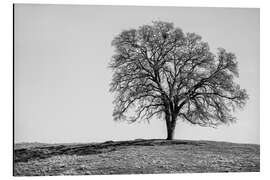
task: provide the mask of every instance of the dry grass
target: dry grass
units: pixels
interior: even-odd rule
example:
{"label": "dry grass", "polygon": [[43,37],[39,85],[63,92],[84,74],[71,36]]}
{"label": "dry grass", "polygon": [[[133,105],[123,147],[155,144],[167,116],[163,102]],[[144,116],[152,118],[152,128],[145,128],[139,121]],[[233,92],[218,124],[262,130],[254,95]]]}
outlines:
{"label": "dry grass", "polygon": [[61,175],[75,175],[98,174],[146,174],[153,173],[187,173],[210,172],[256,172],[260,171],[260,149],[259,145],[227,143],[223,142],[197,141],[188,141],[176,140],[172,141],[156,140],[137,140],[133,141],[109,142],[95,144],[59,144],[51,145],[47,144],[15,145],[15,153],[14,176],[21,176]]}

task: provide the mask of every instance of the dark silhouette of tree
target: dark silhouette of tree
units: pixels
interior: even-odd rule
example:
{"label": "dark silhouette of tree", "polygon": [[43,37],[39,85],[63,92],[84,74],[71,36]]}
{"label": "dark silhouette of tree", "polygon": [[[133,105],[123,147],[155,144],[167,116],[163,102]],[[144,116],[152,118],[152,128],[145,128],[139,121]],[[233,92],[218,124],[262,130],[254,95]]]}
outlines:
{"label": "dark silhouette of tree", "polygon": [[116,94],[114,102],[115,106],[113,114],[114,120],[126,120],[132,122],[139,120],[145,120],[149,121],[152,117],[164,118],[166,122],[168,140],[173,139],[174,131],[177,120],[181,119],[200,126],[210,126],[215,127],[220,124],[234,122],[235,118],[231,114],[237,108],[242,108],[245,104],[248,97],[245,89],[241,89],[239,85],[234,82],[234,77],[238,77],[238,71],[236,57],[233,53],[226,52],[226,49],[218,49],[217,56],[211,52],[207,43],[203,41],[201,37],[194,33],[188,33],[184,34],[180,28],[174,28],[173,23],[158,21],[154,21],[152,25],[144,25],[136,29],[126,30],[117,35],[112,42],[112,46],[116,49],[109,66],[113,71],[113,77],[110,90]]}

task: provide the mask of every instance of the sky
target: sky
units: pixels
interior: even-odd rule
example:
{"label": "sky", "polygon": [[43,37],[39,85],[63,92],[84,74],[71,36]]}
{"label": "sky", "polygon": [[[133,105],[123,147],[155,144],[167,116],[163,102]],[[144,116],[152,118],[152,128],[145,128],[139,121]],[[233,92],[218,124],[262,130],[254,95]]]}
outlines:
{"label": "sky", "polygon": [[71,143],[76,142],[99,142],[111,140],[128,140],[142,138],[147,139],[166,138],[165,120],[152,119],[149,124],[145,122],[131,124],[124,122],[114,122],[112,116],[114,94],[109,92],[109,84],[112,78],[112,71],[108,68],[108,64],[114,52],[111,42],[121,31],[138,27],[145,24],[150,24],[154,20],[173,22],[175,26],[180,28],[185,32],[194,32],[202,36],[203,40],[209,43],[211,51],[217,52],[217,48],[222,47],[231,52],[235,53],[239,64],[239,71],[240,77],[236,80],[242,88],[246,89],[250,97],[244,109],[234,113],[238,120],[233,124],[220,126],[216,129],[191,125],[187,122],[179,121],[175,131],[175,139],[227,141],[241,143],[260,143],[259,91],[260,31],[260,9],[232,8],[202,8],[115,6],[67,5],[50,5],[16,4],[15,9],[14,35],[15,39],[14,46],[15,89],[14,120],[15,142]]}

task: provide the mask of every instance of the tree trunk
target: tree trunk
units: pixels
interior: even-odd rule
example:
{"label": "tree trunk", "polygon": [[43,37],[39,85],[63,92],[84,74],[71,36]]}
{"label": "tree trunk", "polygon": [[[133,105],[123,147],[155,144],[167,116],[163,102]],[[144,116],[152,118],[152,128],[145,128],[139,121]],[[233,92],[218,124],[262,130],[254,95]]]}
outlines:
{"label": "tree trunk", "polygon": [[170,128],[172,127],[167,127],[167,138],[165,139],[169,140],[173,140],[174,134],[174,129]]}
{"label": "tree trunk", "polygon": [[167,134],[167,138],[165,139],[169,140],[173,140],[174,136],[175,124],[176,124],[175,117],[171,114],[166,114],[166,122]]}

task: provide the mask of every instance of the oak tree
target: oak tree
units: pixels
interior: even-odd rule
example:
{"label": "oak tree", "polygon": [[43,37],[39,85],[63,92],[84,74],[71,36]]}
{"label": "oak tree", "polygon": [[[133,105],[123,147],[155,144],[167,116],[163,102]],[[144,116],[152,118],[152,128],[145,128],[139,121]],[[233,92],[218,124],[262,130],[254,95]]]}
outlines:
{"label": "oak tree", "polygon": [[136,29],[125,30],[118,35],[113,39],[112,44],[115,48],[115,52],[110,62],[109,66],[113,72],[113,76],[110,89],[116,95],[114,102],[115,106],[113,114],[114,120],[126,120],[130,122],[134,122],[140,120],[149,120],[154,117],[164,119],[166,123],[168,140],[173,139],[174,131],[177,120],[183,120],[196,125],[215,127],[220,124],[234,122],[233,111],[237,108],[242,108],[245,104],[248,97],[245,89],[241,89],[239,85],[233,79],[238,76],[238,65],[234,54],[226,51],[225,49],[219,48],[216,55],[210,51],[209,45],[198,35],[194,33],[185,33],[179,28],[175,28],[173,23],[159,21],[155,21],[150,25],[144,25]]}

